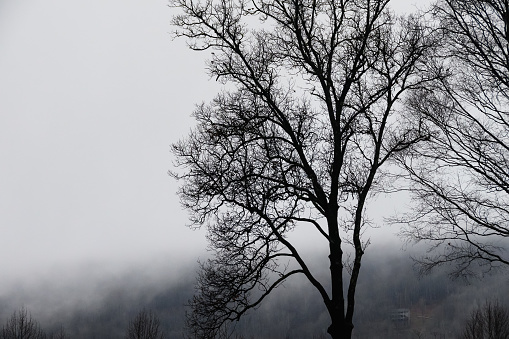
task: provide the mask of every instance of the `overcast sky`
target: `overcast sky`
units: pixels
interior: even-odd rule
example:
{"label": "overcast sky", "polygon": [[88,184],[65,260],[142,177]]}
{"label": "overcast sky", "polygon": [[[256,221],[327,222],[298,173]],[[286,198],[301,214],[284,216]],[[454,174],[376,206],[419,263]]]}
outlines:
{"label": "overcast sky", "polygon": [[191,125],[189,115],[195,104],[214,95],[209,87],[213,85],[204,73],[203,56],[187,50],[184,41],[172,41],[169,33],[171,12],[165,0],[106,0],[84,1],[54,0],[0,1],[0,259],[0,269],[4,276],[27,270],[68,263],[78,260],[129,260],[166,252],[178,253],[194,244],[204,246],[203,237],[185,228],[186,213],[181,210],[175,194],[176,186],[166,173],[171,166],[169,145],[187,133]]}
{"label": "overcast sky", "polygon": [[[175,194],[177,184],[166,174],[171,165],[169,145],[185,135],[193,124],[190,117],[194,104],[212,99],[218,85],[204,73],[204,59],[207,54],[188,51],[183,40],[172,41],[170,20],[172,13],[165,0],[0,0],[0,271],[3,277],[17,278],[63,265],[89,261],[140,262],[159,256],[177,259],[191,253],[198,253],[205,245],[204,235],[185,228],[187,213],[181,209]],[[400,0],[395,3],[402,10],[412,8],[412,2]]]}

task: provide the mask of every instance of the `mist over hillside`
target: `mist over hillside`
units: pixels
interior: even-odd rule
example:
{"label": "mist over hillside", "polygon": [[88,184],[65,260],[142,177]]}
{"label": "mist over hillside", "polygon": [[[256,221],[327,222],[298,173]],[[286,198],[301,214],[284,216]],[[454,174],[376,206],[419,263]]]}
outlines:
{"label": "mist over hillside", "polygon": [[[67,276],[57,271],[37,280],[20,282],[4,288],[0,294],[0,320],[3,325],[13,312],[25,306],[48,334],[63,326],[71,338],[123,338],[129,321],[142,309],[150,310],[157,315],[168,338],[182,338],[185,315],[185,304],[192,295],[197,265],[191,257],[178,265],[159,257],[154,263],[124,268],[114,268],[91,264],[71,269]],[[417,254],[409,250],[402,251],[396,246],[374,247],[368,249],[359,280],[355,322],[355,338],[453,338],[459,331],[472,310],[488,300],[498,300],[502,305],[509,306],[508,287],[509,275],[505,272],[485,276],[481,279],[461,280],[449,280],[447,267],[424,277],[419,277],[409,256]],[[234,325],[235,332],[247,338],[327,338],[325,330],[330,322],[319,295],[301,276],[279,287],[259,308]],[[410,313],[409,321],[404,324],[395,323],[390,316],[395,309],[408,309]],[[316,267],[328,267],[323,264],[324,256],[316,253]],[[327,271],[317,271],[317,275],[324,277]]]}

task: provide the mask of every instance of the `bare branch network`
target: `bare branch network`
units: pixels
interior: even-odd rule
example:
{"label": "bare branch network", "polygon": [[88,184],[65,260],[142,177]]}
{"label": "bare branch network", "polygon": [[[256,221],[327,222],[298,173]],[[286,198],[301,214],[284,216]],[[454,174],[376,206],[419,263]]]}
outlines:
{"label": "bare branch network", "polygon": [[509,338],[509,310],[498,304],[498,302],[491,302],[491,301],[473,311],[466,324],[460,339],[478,339],[501,338]]}
{"label": "bare branch network", "polygon": [[[180,190],[181,202],[191,213],[193,227],[206,226],[213,258],[203,264],[188,319],[188,325],[194,337],[213,338],[227,321],[237,320],[248,310],[257,306],[274,288],[293,275],[303,274],[320,294],[331,317],[329,332],[333,338],[349,338],[352,332],[356,285],[365,248],[361,235],[365,225],[364,215],[367,198],[376,190],[381,191],[393,157],[407,152],[409,148],[429,138],[429,128],[414,116],[400,114],[398,104],[407,92],[417,91],[433,80],[421,71],[431,60],[436,43],[430,30],[411,17],[399,19],[388,10],[388,1],[196,1],[179,0],[171,2],[181,13],[174,18],[177,36],[187,37],[190,47],[197,50],[212,50],[208,70],[215,79],[232,85],[233,90],[221,92],[211,103],[198,106],[194,114],[198,125],[187,138],[172,146],[178,169],[171,174],[182,182]],[[330,282],[318,281],[286,235],[296,227],[312,227],[324,240],[330,252]],[[343,278],[345,245],[354,246],[349,278]]]}
{"label": "bare branch network", "polygon": [[[397,216],[396,222],[406,225],[401,233],[416,241],[430,241],[430,255],[421,260],[423,272],[442,264],[455,263],[454,276],[478,273],[474,263],[480,263],[485,271],[509,263],[506,252],[509,229],[509,128],[508,124],[509,90],[509,2],[505,0],[440,0],[426,13],[415,16],[398,17],[389,11],[389,0],[331,1],[301,0],[279,1],[204,1],[176,0],[171,3],[180,13],[174,17],[176,36],[186,37],[192,50],[210,50],[211,58],[208,67],[211,76],[227,86],[211,103],[198,106],[194,114],[198,124],[187,138],[173,145],[177,168],[172,175],[183,183],[179,191],[184,206],[191,212],[192,227],[206,227],[213,258],[202,264],[195,298],[191,300],[188,324],[192,336],[212,338],[230,321],[238,320],[247,311],[258,306],[277,286],[293,275],[302,274],[319,293],[332,320],[327,332],[334,338],[351,338],[356,288],[363,255],[369,240],[361,237],[368,224],[365,214],[369,198],[383,191],[401,188],[411,191],[415,208],[407,214]],[[314,275],[288,235],[295,227],[313,229],[328,247],[331,274],[325,282]]]}
{"label": "bare branch network", "polygon": [[412,215],[401,219],[411,226],[404,232],[412,239],[430,241],[433,245],[430,255],[421,260],[423,270],[428,271],[438,265],[450,263],[455,264],[452,276],[465,276],[482,273],[509,264],[508,248],[509,224],[509,48],[508,14],[509,4],[506,0],[474,1],[443,0],[435,5],[433,12],[438,21],[444,44],[437,56],[441,69],[428,68],[429,73],[441,72],[444,76],[431,86],[413,94],[408,103],[408,107],[414,114],[421,115],[435,127],[435,134],[431,141],[403,160],[414,185],[412,189],[416,204]]}

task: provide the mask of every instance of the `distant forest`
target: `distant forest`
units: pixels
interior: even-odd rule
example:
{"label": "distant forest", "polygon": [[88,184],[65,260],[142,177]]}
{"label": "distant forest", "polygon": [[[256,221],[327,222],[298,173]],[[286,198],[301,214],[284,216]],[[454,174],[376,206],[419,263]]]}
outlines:
{"label": "distant forest", "polygon": [[[481,278],[461,279],[449,279],[447,267],[440,268],[425,276],[420,276],[413,266],[412,255],[418,255],[410,251],[401,251],[397,245],[392,248],[378,248],[371,253],[386,253],[383,257],[366,256],[358,289],[354,336],[359,339],[422,338],[454,338],[459,335],[472,311],[489,301],[496,301],[505,307],[509,307],[509,275],[505,272],[494,272]],[[127,273],[120,279],[109,281],[103,279],[94,300],[58,307],[54,306],[72,293],[73,286],[61,286],[58,293],[44,285],[34,285],[31,290],[12,290],[0,293],[0,320],[3,327],[13,313],[24,307],[47,334],[56,333],[63,327],[68,337],[75,339],[124,338],[129,322],[144,308],[158,317],[166,338],[183,338],[186,304],[193,294],[195,281],[193,269],[189,269],[188,274],[177,273],[185,277],[169,285],[162,280],[156,284],[150,281],[144,283],[136,269]],[[314,290],[304,281],[293,279],[278,288],[272,298],[233,326],[234,337],[248,339],[267,338],[327,338],[325,331],[330,320],[321,300]],[[410,318],[404,322],[391,320],[391,316],[396,309],[408,309]],[[40,305],[43,299],[48,305]],[[317,262],[316,267],[324,267]],[[54,294],[50,298],[44,294]]]}

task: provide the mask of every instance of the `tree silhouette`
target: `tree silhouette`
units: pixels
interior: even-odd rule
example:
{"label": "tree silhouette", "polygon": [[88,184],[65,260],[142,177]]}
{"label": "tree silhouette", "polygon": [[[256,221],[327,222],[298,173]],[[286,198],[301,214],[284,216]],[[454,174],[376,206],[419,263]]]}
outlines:
{"label": "tree silhouette", "polygon": [[[415,91],[431,80],[421,76],[420,68],[430,60],[435,42],[431,33],[420,25],[415,18],[396,18],[387,8],[389,0],[332,1],[299,0],[287,1],[203,1],[177,0],[170,3],[181,12],[174,19],[178,36],[187,37],[192,50],[211,50],[210,75],[228,86],[209,105],[201,104],[194,113],[198,125],[187,138],[173,145],[177,169],[171,174],[183,182],[179,192],[184,206],[191,211],[192,227],[206,226],[213,258],[202,264],[187,320],[191,336],[202,338],[214,338],[225,323],[238,319],[249,310],[255,308],[281,283],[292,276],[302,273],[317,290],[332,320],[327,332],[334,338],[351,338],[356,290],[362,259],[368,241],[361,236],[368,225],[364,217],[369,197],[385,188],[393,179],[388,165],[396,155],[402,155],[412,146],[428,138],[428,132],[423,124],[412,116],[401,114],[397,108],[406,91]],[[312,272],[299,250],[287,236],[297,226],[316,233],[329,253],[330,281],[320,281]],[[351,260],[345,253],[351,247]]]}
{"label": "tree silhouette", "polygon": [[460,338],[463,339],[509,339],[509,311],[505,308],[496,303],[487,302],[485,305],[472,312],[470,319],[466,322],[464,331]]}
{"label": "tree silhouette", "polygon": [[2,330],[2,339],[45,339],[46,335],[45,334],[40,327],[39,323],[34,319],[31,316],[27,309],[23,307],[20,310],[13,313],[4,326]]}
{"label": "tree silhouette", "polygon": [[429,74],[443,73],[433,85],[416,92],[408,102],[408,109],[435,125],[432,142],[416,150],[411,157],[406,157],[404,161],[414,185],[412,191],[417,203],[413,212],[405,218],[410,227],[406,235],[418,240],[430,241],[435,251],[421,260],[425,272],[438,265],[451,262],[455,265],[452,274],[456,276],[476,274],[476,266],[471,263],[479,263],[487,270],[509,264],[507,253],[509,232],[509,38],[507,34],[507,14],[509,4],[507,0],[440,0],[433,9],[437,25],[442,35],[443,47],[436,62],[428,65]]}
{"label": "tree silhouette", "polygon": [[164,339],[164,335],[160,327],[160,321],[156,315],[149,311],[141,310],[133,320],[129,322],[125,338],[128,339]]}

